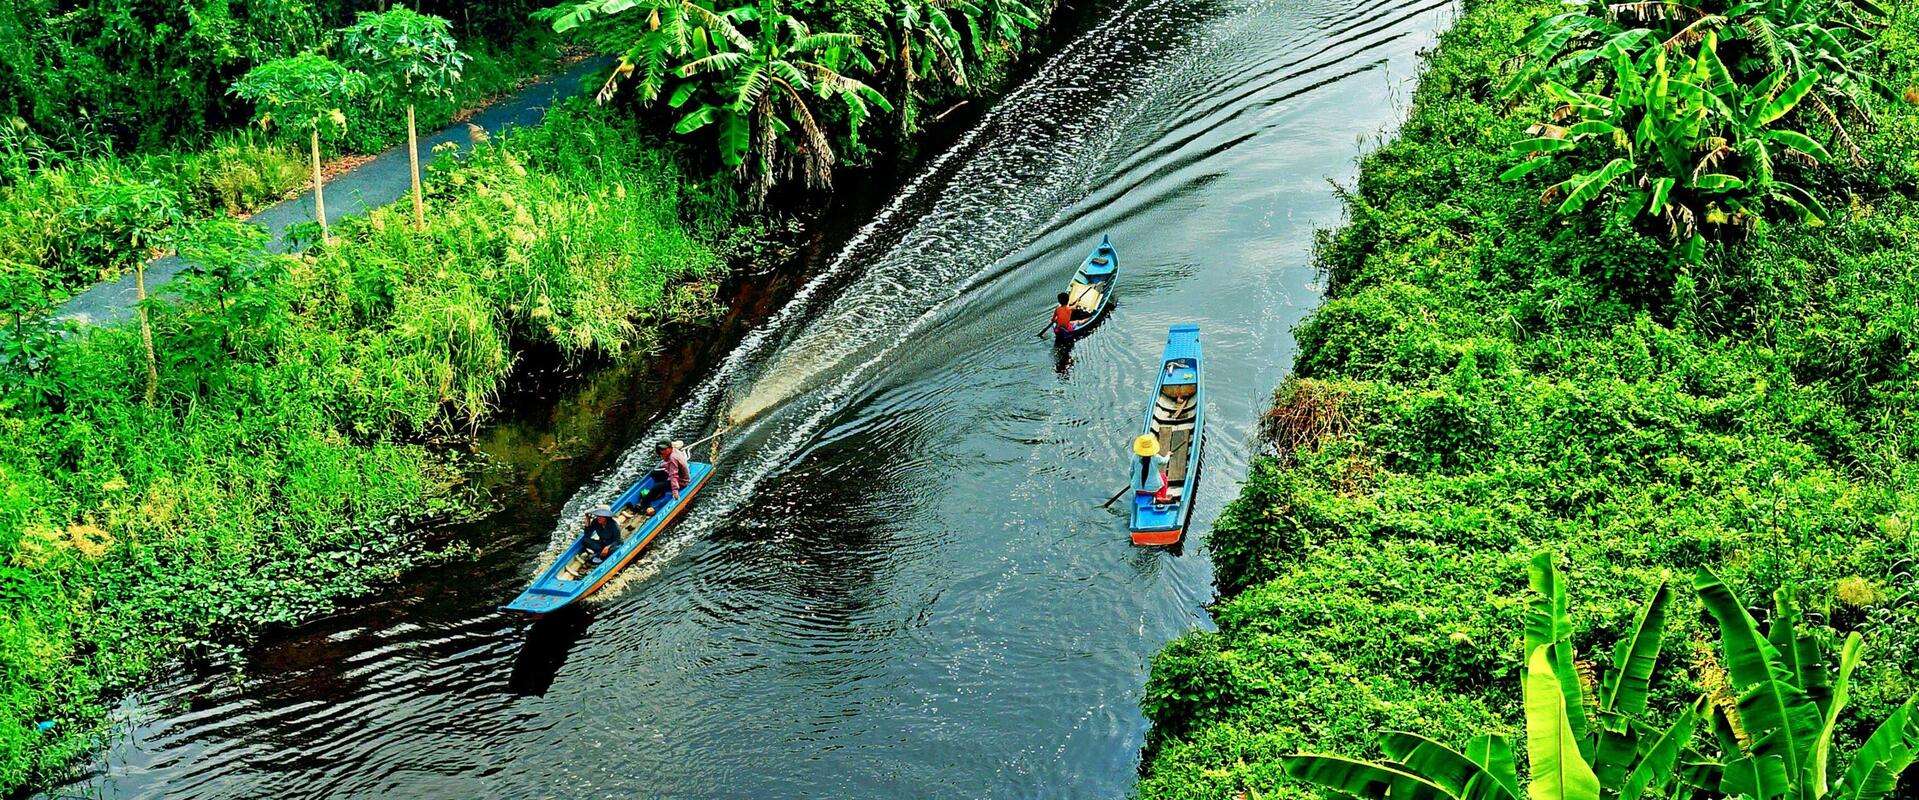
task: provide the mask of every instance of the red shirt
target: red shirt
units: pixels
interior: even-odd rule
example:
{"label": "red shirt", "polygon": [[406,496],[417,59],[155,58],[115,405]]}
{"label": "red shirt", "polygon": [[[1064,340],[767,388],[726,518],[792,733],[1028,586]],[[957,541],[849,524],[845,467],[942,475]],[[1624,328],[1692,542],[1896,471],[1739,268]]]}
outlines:
{"label": "red shirt", "polygon": [[1073,311],[1072,307],[1063,305],[1056,308],[1052,318],[1055,325],[1065,329],[1071,329],[1073,326]]}

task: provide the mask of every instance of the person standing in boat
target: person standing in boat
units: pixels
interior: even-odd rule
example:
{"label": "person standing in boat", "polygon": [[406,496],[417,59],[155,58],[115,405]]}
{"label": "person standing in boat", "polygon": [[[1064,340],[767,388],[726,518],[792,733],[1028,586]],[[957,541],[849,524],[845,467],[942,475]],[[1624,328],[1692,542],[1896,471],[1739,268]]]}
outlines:
{"label": "person standing in boat", "polygon": [[607,507],[600,507],[589,512],[585,526],[585,543],[582,550],[589,554],[592,561],[597,563],[609,556],[621,541],[621,532],[618,522],[614,519],[612,510]]}
{"label": "person standing in boat", "polygon": [[657,450],[662,463],[651,474],[653,483],[643,501],[649,515],[656,509],[658,502],[663,498],[669,502],[678,500],[682,491],[690,482],[689,460],[681,442],[662,443]]}

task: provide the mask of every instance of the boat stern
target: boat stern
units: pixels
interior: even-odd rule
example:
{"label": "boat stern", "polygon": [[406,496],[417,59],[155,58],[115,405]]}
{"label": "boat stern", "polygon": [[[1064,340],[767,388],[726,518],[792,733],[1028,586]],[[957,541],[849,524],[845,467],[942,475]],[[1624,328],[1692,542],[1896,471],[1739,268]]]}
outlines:
{"label": "boat stern", "polygon": [[1173,530],[1135,531],[1131,533],[1132,545],[1144,547],[1160,547],[1178,544],[1183,538],[1184,533],[1183,529],[1171,529]]}

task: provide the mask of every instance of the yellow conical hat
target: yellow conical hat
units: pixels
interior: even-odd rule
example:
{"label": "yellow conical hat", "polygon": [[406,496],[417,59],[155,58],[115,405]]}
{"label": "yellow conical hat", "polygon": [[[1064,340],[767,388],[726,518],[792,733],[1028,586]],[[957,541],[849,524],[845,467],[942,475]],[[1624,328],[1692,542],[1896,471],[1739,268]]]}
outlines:
{"label": "yellow conical hat", "polygon": [[1157,437],[1151,434],[1142,434],[1133,441],[1133,450],[1138,457],[1150,457],[1158,454],[1160,449]]}

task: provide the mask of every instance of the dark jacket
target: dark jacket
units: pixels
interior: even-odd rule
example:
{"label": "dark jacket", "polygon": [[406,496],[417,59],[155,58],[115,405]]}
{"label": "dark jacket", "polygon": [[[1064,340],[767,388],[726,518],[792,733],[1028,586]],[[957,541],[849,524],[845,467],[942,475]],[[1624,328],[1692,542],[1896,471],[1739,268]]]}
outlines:
{"label": "dark jacket", "polygon": [[610,518],[594,518],[586,525],[586,548],[595,552],[610,546],[617,546],[621,539],[621,532],[618,522]]}

